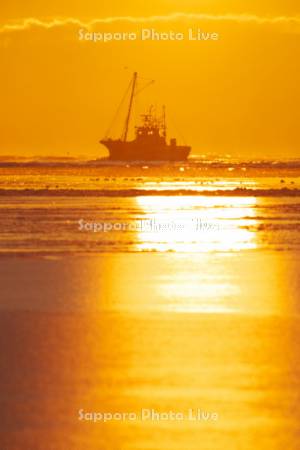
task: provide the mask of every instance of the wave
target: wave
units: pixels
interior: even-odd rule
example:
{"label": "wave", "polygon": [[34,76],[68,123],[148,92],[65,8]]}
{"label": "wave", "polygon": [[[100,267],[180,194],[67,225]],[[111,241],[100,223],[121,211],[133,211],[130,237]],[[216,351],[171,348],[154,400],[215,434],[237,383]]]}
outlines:
{"label": "wave", "polygon": [[213,157],[201,158],[194,156],[190,157],[187,161],[176,162],[154,161],[142,161],[144,160],[130,162],[126,161],[112,161],[107,158],[103,158],[92,160],[86,160],[67,157],[30,158],[8,157],[0,157],[0,168],[50,168],[57,167],[74,169],[83,168],[113,168],[120,167],[133,168],[137,167],[146,168],[156,167],[164,169],[170,169],[180,167],[216,169],[228,169],[232,168],[237,169],[300,169],[300,159],[270,160],[242,160],[235,158],[229,158]]}
{"label": "wave", "polygon": [[275,189],[261,189],[237,188],[235,189],[199,190],[191,189],[167,189],[163,190],[151,189],[99,189],[95,190],[65,189],[0,189],[0,196],[14,196],[19,197],[26,196],[49,197],[128,197],[151,196],[208,196],[213,197],[218,196],[243,197],[247,196],[262,197],[300,197],[300,189],[291,189],[287,188]]}

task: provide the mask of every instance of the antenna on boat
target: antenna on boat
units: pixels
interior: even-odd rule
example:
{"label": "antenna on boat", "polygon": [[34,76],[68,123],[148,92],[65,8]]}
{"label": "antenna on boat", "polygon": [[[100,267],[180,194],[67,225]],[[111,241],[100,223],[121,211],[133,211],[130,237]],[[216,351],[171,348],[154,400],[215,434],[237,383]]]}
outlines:
{"label": "antenna on boat", "polygon": [[163,136],[165,139],[167,134],[166,119],[166,107],[167,106],[163,105]]}
{"label": "antenna on boat", "polygon": [[129,107],[126,119],[124,130],[122,138],[123,141],[126,142],[127,138],[130,121],[132,110],[133,100],[135,95],[135,91],[137,82],[137,72],[134,72],[132,82],[132,88],[130,98]]}

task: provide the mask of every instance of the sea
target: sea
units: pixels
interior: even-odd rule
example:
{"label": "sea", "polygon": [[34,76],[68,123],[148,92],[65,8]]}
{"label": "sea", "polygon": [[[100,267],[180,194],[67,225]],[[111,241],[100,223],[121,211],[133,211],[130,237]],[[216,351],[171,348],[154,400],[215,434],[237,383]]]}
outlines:
{"label": "sea", "polygon": [[127,163],[54,159],[15,160],[2,158],[0,165],[0,450],[231,450],[299,450],[300,444],[300,169],[300,160],[271,161],[220,159],[198,159],[176,164]]}

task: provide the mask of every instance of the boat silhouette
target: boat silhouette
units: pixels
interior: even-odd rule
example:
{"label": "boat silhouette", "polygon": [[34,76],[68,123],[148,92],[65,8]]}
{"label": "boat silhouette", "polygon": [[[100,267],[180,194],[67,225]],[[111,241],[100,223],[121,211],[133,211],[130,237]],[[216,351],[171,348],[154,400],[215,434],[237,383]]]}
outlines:
{"label": "boat silhouette", "polygon": [[109,150],[109,159],[116,161],[151,161],[155,162],[164,161],[183,161],[187,159],[191,150],[191,146],[181,145],[177,145],[177,139],[171,138],[169,144],[167,140],[166,111],[165,105],[159,118],[157,116],[152,107],[150,107],[147,113],[141,115],[141,124],[135,127],[135,138],[132,140],[128,140],[128,134],[132,112],[134,98],[136,94],[137,79],[138,73],[134,72],[133,77],[130,84],[131,90],[129,101],[129,105],[122,135],[119,139],[113,139],[109,137],[105,137],[100,142]]}

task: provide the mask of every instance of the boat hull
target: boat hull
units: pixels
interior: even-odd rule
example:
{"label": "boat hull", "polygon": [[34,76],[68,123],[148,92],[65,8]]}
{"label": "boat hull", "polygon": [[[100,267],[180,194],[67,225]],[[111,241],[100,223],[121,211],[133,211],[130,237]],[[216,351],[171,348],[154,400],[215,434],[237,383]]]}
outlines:
{"label": "boat hull", "polygon": [[165,144],[157,145],[148,145],[145,143],[141,144],[134,141],[130,142],[124,142],[120,140],[102,140],[101,143],[105,145],[109,152],[109,159],[116,161],[182,161],[187,160],[191,150],[191,147],[187,146],[169,145]]}

